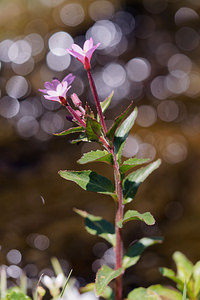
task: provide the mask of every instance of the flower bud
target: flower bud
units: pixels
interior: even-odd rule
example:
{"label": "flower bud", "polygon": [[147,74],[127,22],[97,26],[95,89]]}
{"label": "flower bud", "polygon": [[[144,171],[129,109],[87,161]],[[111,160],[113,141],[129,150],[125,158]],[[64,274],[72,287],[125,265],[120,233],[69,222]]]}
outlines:
{"label": "flower bud", "polygon": [[75,111],[78,117],[82,118],[83,117],[83,113],[78,110]]}
{"label": "flower bud", "polygon": [[81,101],[77,95],[78,94],[74,93],[71,95],[71,98],[73,102],[76,107],[82,106],[82,102]]}

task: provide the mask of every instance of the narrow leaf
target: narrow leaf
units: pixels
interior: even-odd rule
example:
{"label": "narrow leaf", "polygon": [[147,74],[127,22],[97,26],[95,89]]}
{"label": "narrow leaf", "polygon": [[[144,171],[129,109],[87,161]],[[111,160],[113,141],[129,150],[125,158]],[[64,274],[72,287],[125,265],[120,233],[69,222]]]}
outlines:
{"label": "narrow leaf", "polygon": [[83,155],[78,161],[79,164],[85,164],[87,163],[96,161],[101,162],[105,162],[112,165],[113,163],[112,155],[105,150],[95,150],[97,151],[93,151],[86,153],[83,154]]}
{"label": "narrow leaf", "polygon": [[117,155],[119,162],[121,159],[121,153],[127,138],[130,131],[134,124],[135,120],[137,116],[137,108],[135,108],[133,112],[127,117],[116,131],[114,136],[114,140],[115,152]]}
{"label": "narrow leaf", "polygon": [[158,160],[152,163],[145,167],[139,169],[131,173],[124,179],[122,184],[123,186],[124,204],[129,203],[132,201],[141,183],[156,169],[160,166],[161,162],[161,161],[159,158]]}
{"label": "narrow leaf", "polygon": [[114,137],[114,135],[119,125],[125,118],[128,114],[132,108],[133,107],[133,103],[131,103],[125,111],[119,116],[115,119],[114,123],[110,129],[108,131],[106,135],[108,138],[108,139],[112,141]]}
{"label": "narrow leaf", "polygon": [[111,245],[115,246],[115,229],[112,223],[109,222],[101,217],[90,214],[85,211],[80,210],[78,209],[74,209],[76,213],[77,213],[85,219],[85,227],[88,232],[93,235],[97,235],[103,238],[108,241]]}
{"label": "narrow leaf", "polygon": [[90,170],[76,171],[70,171],[64,170],[58,172],[61,177],[67,180],[69,180],[74,182],[78,184],[79,186],[85,190],[93,192],[101,193],[106,194],[111,194],[111,196],[114,192],[114,187],[111,181],[107,178],[98,174],[97,173]]}
{"label": "narrow leaf", "polygon": [[63,136],[74,133],[80,132],[84,132],[84,128],[81,126],[77,127],[70,128],[66,130],[59,133],[54,133],[54,135],[59,136]]}
{"label": "narrow leaf", "polygon": [[186,300],[187,298],[187,284],[186,280],[185,280],[183,292],[182,300]]}
{"label": "narrow leaf", "polygon": [[93,141],[94,141],[98,142],[99,140],[99,136],[101,136],[101,124],[94,119],[93,119],[88,116],[86,118],[86,133],[88,140]]}
{"label": "narrow leaf", "polygon": [[182,300],[182,296],[181,293],[174,289],[164,287],[164,286],[157,284],[158,285],[153,285],[148,288],[149,291],[152,291],[158,294],[161,298],[162,299],[178,300]]}
{"label": "narrow leaf", "polygon": [[119,227],[122,228],[123,224],[129,221],[134,220],[140,220],[147,224],[148,225],[153,225],[155,224],[155,220],[153,216],[152,216],[150,212],[148,212],[142,213],[142,214],[135,210],[128,210],[125,214],[123,220],[121,220],[118,224]]}
{"label": "narrow leaf", "polygon": [[64,294],[68,283],[72,273],[72,270],[71,270],[65,282],[64,287],[63,287],[61,292],[59,296],[59,297],[61,300]]}
{"label": "narrow leaf", "polygon": [[159,270],[163,276],[164,276],[172,280],[178,284],[181,288],[182,290],[183,286],[183,282],[176,276],[174,271],[168,268],[160,268]]}
{"label": "narrow leaf", "polygon": [[110,95],[103,101],[100,102],[101,108],[103,113],[106,111],[110,104],[113,96],[114,95],[114,91],[112,91]]}
{"label": "narrow leaf", "polygon": [[134,167],[148,162],[149,160],[148,158],[146,159],[131,158],[127,160],[123,162],[123,163],[120,167],[120,172],[123,173],[127,172],[129,170]]}
{"label": "narrow leaf", "polygon": [[173,258],[176,264],[177,268],[177,276],[183,283],[184,285],[185,279],[188,282],[192,274],[193,270],[193,266],[192,262],[187,259],[185,255],[178,251],[177,251],[173,254]]}
{"label": "narrow leaf", "polygon": [[151,246],[157,243],[161,243],[163,239],[159,238],[143,238],[141,239],[131,246],[129,248],[126,254],[124,255],[123,260],[123,268],[126,269],[136,264],[140,258],[141,255],[147,247]]}
{"label": "narrow leaf", "polygon": [[95,283],[96,285],[96,293],[98,296],[102,296],[104,292],[105,289],[110,282],[121,274],[123,270],[122,268],[115,270],[114,270],[109,267],[105,265],[104,265],[98,270]]}
{"label": "narrow leaf", "polygon": [[141,288],[137,288],[132,291],[128,294],[128,298],[124,300],[162,300],[162,298],[156,293],[155,292],[145,288],[139,287]]}

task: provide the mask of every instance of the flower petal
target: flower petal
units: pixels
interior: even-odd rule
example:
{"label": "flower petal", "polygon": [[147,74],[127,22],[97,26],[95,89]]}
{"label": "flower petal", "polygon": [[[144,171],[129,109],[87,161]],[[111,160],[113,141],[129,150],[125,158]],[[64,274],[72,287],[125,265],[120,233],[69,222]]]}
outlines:
{"label": "flower petal", "polygon": [[84,53],[83,54],[83,50],[79,45],[75,44],[72,44],[72,50],[79,53],[83,55]]}
{"label": "flower petal", "polygon": [[48,100],[55,101],[60,103],[60,100],[58,96],[50,96],[44,95],[44,98]]}
{"label": "flower petal", "polygon": [[79,60],[84,64],[85,55],[84,57],[84,55],[77,52],[73,50],[67,49],[68,53],[70,54]]}
{"label": "flower petal", "polygon": [[100,44],[99,42],[98,44],[94,46],[90,49],[87,51],[86,56],[90,62],[93,53]]}
{"label": "flower petal", "polygon": [[75,78],[75,76],[71,73],[67,75],[62,81],[62,82],[66,81],[68,84],[69,85],[72,83]]}
{"label": "flower petal", "polygon": [[91,37],[90,39],[85,41],[83,48],[84,52],[86,52],[91,48],[93,47],[93,40]]}

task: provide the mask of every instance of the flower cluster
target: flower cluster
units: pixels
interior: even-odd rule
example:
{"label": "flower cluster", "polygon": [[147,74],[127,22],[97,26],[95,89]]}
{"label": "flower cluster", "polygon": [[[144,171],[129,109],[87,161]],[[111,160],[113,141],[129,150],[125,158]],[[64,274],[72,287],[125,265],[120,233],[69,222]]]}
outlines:
{"label": "flower cluster", "polygon": [[[77,109],[75,110],[72,108],[67,100],[67,91],[71,88],[71,84],[75,78],[70,72],[61,82],[57,79],[53,79],[52,82],[45,82],[44,87],[46,89],[39,89],[40,92],[44,93],[44,98],[52,101],[56,101],[60,103],[67,108],[70,113],[70,116],[67,116],[67,119],[72,121],[81,126],[86,127],[85,121],[84,120],[85,110],[82,106],[82,102],[74,92],[71,96],[71,99],[74,105]],[[92,37],[90,39],[85,41],[83,49],[79,46],[75,44],[72,45],[72,49],[67,49],[68,53],[77,58],[84,66],[87,71],[91,69],[90,62],[92,55],[95,50],[100,44],[100,43],[94,46]]]}

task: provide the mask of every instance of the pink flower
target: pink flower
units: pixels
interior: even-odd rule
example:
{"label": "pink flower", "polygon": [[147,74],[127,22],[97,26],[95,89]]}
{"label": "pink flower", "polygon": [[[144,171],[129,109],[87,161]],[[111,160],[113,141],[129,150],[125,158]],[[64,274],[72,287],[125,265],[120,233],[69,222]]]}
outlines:
{"label": "pink flower", "polygon": [[75,77],[71,73],[65,77],[61,82],[57,79],[52,80],[52,84],[51,82],[45,82],[44,87],[46,88],[44,89],[39,89],[39,91],[48,95],[44,95],[44,96],[45,99],[59,102],[63,104],[61,100],[63,97],[65,100],[67,91],[71,88],[70,84],[72,83]]}
{"label": "pink flower", "polygon": [[75,44],[72,44],[72,49],[67,49],[68,53],[77,58],[84,66],[87,71],[90,70],[91,67],[90,62],[92,55],[95,50],[100,44],[100,43],[94,46],[93,44],[93,40],[91,37],[90,39],[85,41],[83,48],[83,49],[79,46]]}

